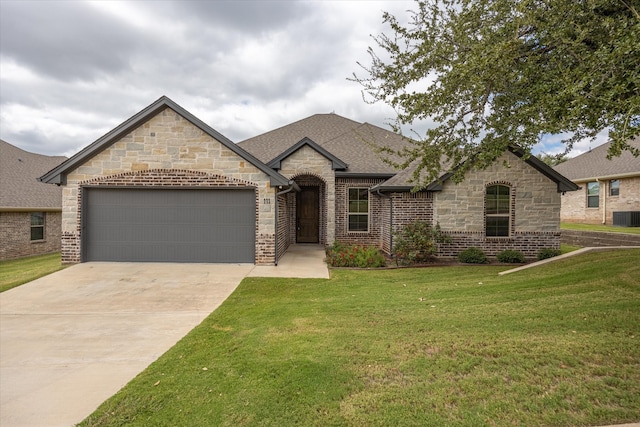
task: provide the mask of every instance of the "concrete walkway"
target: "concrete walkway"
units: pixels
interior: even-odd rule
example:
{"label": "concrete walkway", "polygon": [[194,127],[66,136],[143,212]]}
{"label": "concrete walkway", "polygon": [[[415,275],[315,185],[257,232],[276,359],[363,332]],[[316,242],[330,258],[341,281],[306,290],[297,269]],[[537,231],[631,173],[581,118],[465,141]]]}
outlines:
{"label": "concrete walkway", "polygon": [[221,304],[246,276],[329,278],[328,270],[324,261],[324,248],[318,245],[292,245],[276,268],[245,264],[102,263],[78,264],[0,294],[0,427],[68,427],[81,421],[177,342]]}
{"label": "concrete walkway", "polygon": [[325,250],[323,246],[316,244],[294,244],[289,247],[287,251],[280,260],[277,266],[256,266],[248,275],[248,277],[270,277],[303,278],[320,278],[329,279],[329,272],[327,266],[324,260],[326,256]]}
{"label": "concrete walkway", "polygon": [[640,249],[640,247],[636,246],[620,246],[616,247],[587,247],[583,248],[554,257],[539,261],[528,264],[512,269],[504,271],[498,273],[498,275],[503,275],[512,273],[535,267],[567,258],[583,254],[588,252],[597,251],[617,250],[624,249]]}

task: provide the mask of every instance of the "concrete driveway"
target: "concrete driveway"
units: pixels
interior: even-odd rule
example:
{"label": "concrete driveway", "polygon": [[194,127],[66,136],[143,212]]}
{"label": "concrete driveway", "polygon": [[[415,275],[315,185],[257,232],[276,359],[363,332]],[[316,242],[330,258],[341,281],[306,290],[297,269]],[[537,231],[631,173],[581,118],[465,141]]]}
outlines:
{"label": "concrete driveway", "polygon": [[85,263],[79,264],[0,294],[0,426],[5,427],[30,426],[67,427],[79,422],[171,347],[224,301],[253,268],[253,264],[168,264],[146,263]]}

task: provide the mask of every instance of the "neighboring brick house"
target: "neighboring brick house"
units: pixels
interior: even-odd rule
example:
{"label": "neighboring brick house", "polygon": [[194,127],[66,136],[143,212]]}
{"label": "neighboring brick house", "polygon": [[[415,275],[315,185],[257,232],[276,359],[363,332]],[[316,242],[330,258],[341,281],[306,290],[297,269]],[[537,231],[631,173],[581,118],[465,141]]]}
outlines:
{"label": "neighboring brick house", "polygon": [[[627,150],[617,157],[607,158],[610,143],[606,143],[568,160],[554,167],[556,171],[569,178],[581,187],[580,191],[564,194],[561,199],[561,220],[565,222],[592,224],[614,224],[614,212],[622,213],[635,212],[640,216],[640,159]],[[634,147],[640,149],[640,139],[629,142]],[[628,215],[615,214],[617,218],[627,219]]]}
{"label": "neighboring brick house", "polygon": [[67,157],[41,155],[22,150],[0,139],[0,260],[5,260],[60,251],[61,215],[61,191],[59,187],[43,184],[37,180],[42,174],[64,161]]}
{"label": "neighboring brick house", "polygon": [[41,178],[45,181],[63,186],[63,262],[102,261],[251,262],[274,265],[293,243],[332,244],[336,241],[369,244],[391,253],[393,231],[416,218],[440,223],[444,231],[452,233],[454,242],[442,249],[441,256],[455,256],[461,249],[472,245],[484,248],[491,254],[506,248],[519,249],[532,258],[541,247],[559,247],[560,192],[576,190],[577,186],[532,156],[522,161],[520,150],[509,150],[493,168],[472,173],[460,184],[455,184],[443,173],[441,185],[433,184],[424,191],[412,194],[407,171],[398,173],[373,150],[372,144],[400,148],[407,142],[398,135],[367,123],[362,124],[334,114],[319,114],[235,144],[164,96]]}

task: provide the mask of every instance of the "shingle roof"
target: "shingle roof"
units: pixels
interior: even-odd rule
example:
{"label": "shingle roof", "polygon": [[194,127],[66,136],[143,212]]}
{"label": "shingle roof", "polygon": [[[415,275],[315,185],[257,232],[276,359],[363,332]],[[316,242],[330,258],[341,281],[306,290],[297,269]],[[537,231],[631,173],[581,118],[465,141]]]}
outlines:
{"label": "shingle roof", "polygon": [[[373,149],[371,144],[399,149],[408,144],[402,136],[379,127],[366,123],[360,123],[335,114],[317,114],[290,124],[240,142],[237,144],[265,163],[269,163],[291,147],[306,137],[349,166],[343,173],[374,174],[381,174],[392,175],[397,172],[393,167],[382,160],[382,156]],[[395,161],[401,160],[390,156]]]}
{"label": "shingle roof", "polygon": [[[294,145],[307,138],[349,166],[345,171],[336,172],[336,176],[347,176],[351,174],[364,174],[386,176],[390,179],[372,188],[384,191],[409,191],[416,185],[411,182],[415,168],[415,164],[403,170],[399,171],[383,160],[383,156],[399,164],[403,160],[396,156],[385,153],[380,155],[374,147],[389,147],[397,152],[411,143],[402,136],[395,133],[367,123],[360,123],[332,113],[330,114],[317,114],[282,127],[238,143],[243,148],[265,163],[270,164],[272,160],[282,160],[282,154],[287,152]],[[574,191],[579,188],[572,182],[552,169],[532,155],[525,161],[558,184],[558,191]],[[441,163],[442,169],[440,180],[429,184],[426,189],[432,191],[439,191],[443,182],[451,177],[455,165]],[[520,157],[525,154],[520,148],[513,147],[511,151]]]}
{"label": "shingle roof", "polygon": [[67,159],[63,156],[46,156],[25,151],[0,139],[0,211],[35,210],[61,209],[61,201],[62,195],[60,187],[42,183],[37,180],[42,174],[50,170]]}
{"label": "shingle roof", "polygon": [[[626,150],[618,157],[614,157],[610,160],[606,157],[611,143],[608,142],[580,155],[566,161],[554,167],[556,171],[573,180],[582,182],[592,180],[596,178],[613,178],[621,176],[640,175],[640,157],[634,157],[630,151]],[[640,149],[640,139],[636,139],[628,143],[634,147]]]}

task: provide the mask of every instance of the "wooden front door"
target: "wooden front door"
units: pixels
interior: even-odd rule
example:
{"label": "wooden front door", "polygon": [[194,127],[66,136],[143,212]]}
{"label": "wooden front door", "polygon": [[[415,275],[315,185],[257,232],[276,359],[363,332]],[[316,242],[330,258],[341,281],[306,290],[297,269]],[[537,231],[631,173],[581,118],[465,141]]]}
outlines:
{"label": "wooden front door", "polygon": [[297,193],[296,204],[296,218],[297,224],[296,243],[319,243],[319,187],[301,187],[301,191]]}

